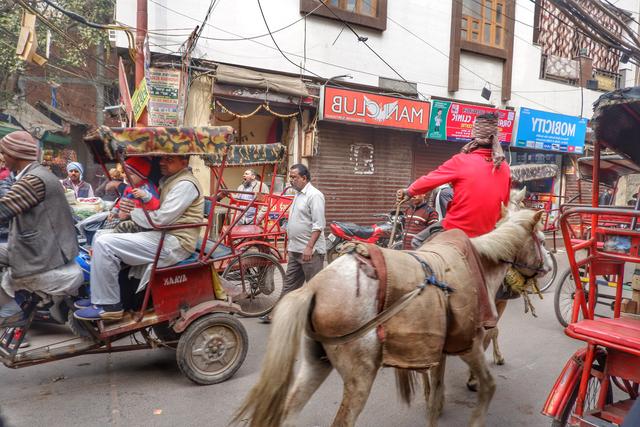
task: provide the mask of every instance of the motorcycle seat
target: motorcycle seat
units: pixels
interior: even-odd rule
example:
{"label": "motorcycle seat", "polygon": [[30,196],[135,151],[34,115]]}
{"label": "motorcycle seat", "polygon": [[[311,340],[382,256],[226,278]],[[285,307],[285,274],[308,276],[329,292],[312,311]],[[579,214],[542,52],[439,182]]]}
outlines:
{"label": "motorcycle seat", "polygon": [[366,239],[370,238],[374,232],[374,226],[361,226],[353,223],[341,222],[334,222],[335,225],[341,229],[348,235]]}

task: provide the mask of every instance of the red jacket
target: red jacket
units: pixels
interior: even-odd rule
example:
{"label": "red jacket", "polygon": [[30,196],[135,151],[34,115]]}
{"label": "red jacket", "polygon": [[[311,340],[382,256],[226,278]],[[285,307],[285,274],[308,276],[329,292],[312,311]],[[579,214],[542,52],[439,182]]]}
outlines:
{"label": "red jacket", "polygon": [[407,189],[410,196],[426,193],[445,183],[451,183],[454,191],[454,197],[448,208],[443,224],[444,229],[461,229],[470,237],[475,237],[493,230],[501,214],[501,203],[507,206],[509,200],[510,182],[510,168],[504,161],[495,172],[491,157],[491,149],[481,148],[467,154],[457,154],[430,173],[418,179]]}

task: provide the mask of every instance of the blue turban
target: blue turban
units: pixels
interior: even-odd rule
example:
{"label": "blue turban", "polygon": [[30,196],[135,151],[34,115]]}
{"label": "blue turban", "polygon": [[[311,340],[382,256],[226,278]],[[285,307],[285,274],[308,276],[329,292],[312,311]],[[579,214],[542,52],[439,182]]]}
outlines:
{"label": "blue turban", "polygon": [[78,170],[80,173],[80,178],[81,180],[84,172],[84,170],[82,166],[79,162],[71,162],[67,165],[66,169],[68,173],[69,172],[72,170]]}

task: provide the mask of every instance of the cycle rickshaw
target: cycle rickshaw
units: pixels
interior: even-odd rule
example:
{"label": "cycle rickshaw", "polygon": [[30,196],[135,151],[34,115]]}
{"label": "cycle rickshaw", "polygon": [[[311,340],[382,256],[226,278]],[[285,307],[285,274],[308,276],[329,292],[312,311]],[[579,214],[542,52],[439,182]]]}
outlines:
{"label": "cycle rickshaw", "polygon": [[[23,322],[0,332],[0,362],[11,368],[19,368],[87,354],[108,353],[162,347],[176,348],[177,363],[181,371],[191,380],[199,384],[214,384],[230,378],[241,366],[247,354],[248,340],[246,330],[234,314],[243,314],[242,306],[233,302],[221,284],[218,271],[230,278],[226,288],[229,294],[236,293],[242,301],[258,293],[251,293],[252,286],[257,288],[265,283],[255,284],[256,280],[264,279],[264,271],[271,272],[271,293],[276,285],[275,272],[284,275],[279,260],[267,253],[240,250],[223,244],[232,227],[214,238],[214,215],[208,215],[207,222],[154,227],[162,236],[151,270],[150,279],[144,290],[141,304],[118,321],[79,322],[74,326],[81,336],[25,350],[19,348],[33,320],[37,305],[47,296],[34,293],[26,294],[23,308],[27,316]],[[285,150],[281,144],[270,144],[266,146],[244,146],[232,145],[235,134],[233,128],[224,126],[195,128],[100,128],[85,138],[97,161],[103,165],[107,162],[121,161],[130,156],[192,155],[204,158],[214,176],[220,177],[227,163],[272,164],[282,157]],[[158,267],[158,259],[167,230],[196,227],[204,229],[201,242],[192,256],[172,266]],[[213,210],[223,197],[220,179],[214,179],[211,195],[205,197],[211,204]],[[245,213],[254,203],[250,200],[243,208],[233,207]],[[122,342],[124,338],[130,338],[131,343]]]}
{"label": "cycle rickshaw", "polygon": [[[623,282],[625,263],[640,263],[640,229],[637,223],[640,213],[639,209],[598,207],[598,198],[601,180],[606,177],[606,162],[601,164],[601,150],[606,147],[616,152],[637,166],[640,162],[640,88],[636,87],[604,94],[595,104],[593,123],[596,136],[592,166],[592,207],[570,207],[561,215],[560,224],[575,286],[575,293],[570,322],[564,331],[568,336],[585,342],[587,346],[577,351],[564,366],[544,405],[542,413],[552,418],[553,426],[614,426],[622,424],[627,413],[638,397],[640,378],[640,314],[633,304],[623,304]],[[612,318],[595,318],[597,279],[603,276],[616,283]],[[573,228],[583,219],[587,221],[591,231],[578,239],[573,238]],[[580,269],[585,269],[588,287],[581,279]],[[640,296],[634,289],[633,301]]]}

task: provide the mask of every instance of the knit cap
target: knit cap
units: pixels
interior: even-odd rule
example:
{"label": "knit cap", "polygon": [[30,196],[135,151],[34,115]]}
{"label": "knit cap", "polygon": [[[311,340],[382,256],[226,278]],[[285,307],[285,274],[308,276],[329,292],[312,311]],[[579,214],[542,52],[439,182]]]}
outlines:
{"label": "knit cap", "polygon": [[6,154],[17,159],[28,160],[34,161],[38,159],[39,149],[39,144],[27,131],[15,131],[4,136],[0,141],[0,149]]}
{"label": "knit cap", "polygon": [[144,157],[129,157],[125,162],[126,167],[131,171],[142,178],[147,178],[151,171],[151,163],[148,158]]}

